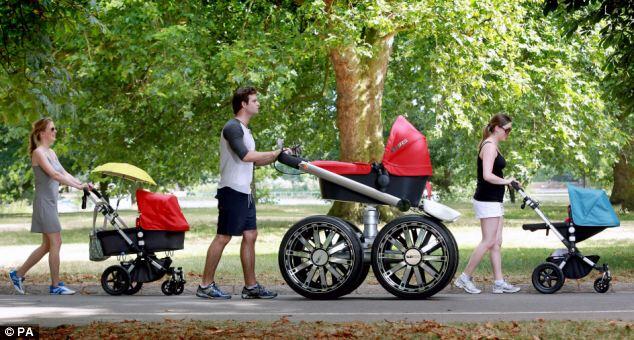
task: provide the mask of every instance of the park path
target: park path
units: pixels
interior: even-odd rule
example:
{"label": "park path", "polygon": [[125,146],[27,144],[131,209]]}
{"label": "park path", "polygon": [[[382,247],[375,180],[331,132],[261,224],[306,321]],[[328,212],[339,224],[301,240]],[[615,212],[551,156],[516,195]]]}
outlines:
{"label": "park path", "polygon": [[297,295],[284,295],[272,300],[243,300],[235,294],[231,300],[204,300],[188,294],[167,297],[160,295],[115,297],[100,295],[53,296],[43,295],[0,295],[0,324],[19,323],[38,324],[42,326],[57,326],[61,324],[85,324],[95,321],[121,321],[125,320],[158,321],[165,319],[224,320],[276,320],[284,317],[293,320],[341,322],[345,321],[410,320],[434,320],[442,322],[474,322],[504,320],[533,320],[537,319],[560,320],[634,320],[634,291],[624,292],[611,292],[604,294],[585,292],[558,293],[553,295],[531,294],[513,294],[495,295],[486,293],[478,295],[460,294],[439,294],[428,300],[400,300],[386,294],[352,295],[338,300],[324,301],[307,300]]}

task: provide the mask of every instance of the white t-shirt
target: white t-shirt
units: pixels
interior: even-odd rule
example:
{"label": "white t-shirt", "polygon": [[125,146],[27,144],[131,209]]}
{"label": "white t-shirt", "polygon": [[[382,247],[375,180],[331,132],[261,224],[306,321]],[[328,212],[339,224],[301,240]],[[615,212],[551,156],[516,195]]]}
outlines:
{"label": "white t-shirt", "polygon": [[223,128],[220,138],[220,180],[218,188],[229,187],[239,192],[247,194],[251,194],[251,183],[253,179],[254,162],[245,162],[242,160],[249,151],[254,151],[256,147],[255,142],[250,130],[235,118],[228,121]]}

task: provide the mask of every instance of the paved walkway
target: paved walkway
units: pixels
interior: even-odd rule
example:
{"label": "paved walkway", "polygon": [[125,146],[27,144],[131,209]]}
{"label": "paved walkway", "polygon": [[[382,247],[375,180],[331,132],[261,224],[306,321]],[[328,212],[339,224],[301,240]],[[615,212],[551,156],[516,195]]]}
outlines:
{"label": "paved walkway", "polygon": [[178,296],[124,296],[114,297],[99,295],[54,296],[42,295],[0,295],[0,323],[35,323],[41,326],[56,326],[62,324],[85,324],[95,321],[120,321],[125,320],[158,321],[166,319],[223,320],[276,320],[284,316],[290,320],[323,321],[434,320],[442,322],[465,322],[469,321],[554,319],[559,320],[574,320],[609,319],[634,320],[634,292],[591,293],[558,293],[554,295],[528,294],[508,294],[503,295],[483,294],[478,295],[441,293],[428,300],[400,300],[385,294],[362,295],[354,294],[338,300],[324,301],[308,300],[297,295],[283,295],[273,300],[242,300],[238,295],[229,300],[204,300],[189,294]]}

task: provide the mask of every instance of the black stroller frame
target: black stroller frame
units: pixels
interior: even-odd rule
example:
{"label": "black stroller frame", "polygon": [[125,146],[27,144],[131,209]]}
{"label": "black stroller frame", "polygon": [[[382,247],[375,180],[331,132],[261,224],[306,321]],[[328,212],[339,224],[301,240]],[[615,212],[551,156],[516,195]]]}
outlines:
{"label": "black stroller frame", "polygon": [[[111,256],[117,256],[120,261],[120,265],[114,265],[105,269],[101,277],[101,285],[105,292],[111,295],[132,295],[138,293],[145,282],[157,281],[166,275],[170,277],[160,286],[164,295],[180,295],[184,290],[185,281],[182,267],[175,268],[171,266],[172,261],[170,255],[160,259],[154,253],[162,250],[168,254],[177,249],[181,249],[184,237],[181,233],[174,233],[142,230],[139,224],[134,228],[129,228],[105,197],[97,190],[93,188],[92,190],[84,189],[84,194],[82,198],[82,209],[86,209],[86,202],[88,198],[94,203],[93,237],[96,237],[101,247],[103,257],[98,260],[104,260]],[[104,224],[102,230],[96,230],[96,218],[99,212],[104,216]],[[136,254],[136,258],[131,261],[125,260],[125,255]],[[108,224],[112,226],[113,230],[105,230]]]}
{"label": "black stroller frame", "polygon": [[577,243],[586,239],[605,229],[604,227],[577,229],[570,215],[568,221],[552,223],[539,208],[540,203],[527,195],[516,181],[510,185],[519,193],[522,198],[521,208],[523,209],[528,205],[546,223],[524,224],[522,228],[529,231],[546,230],[546,235],[550,231],[563,243],[567,250],[566,254],[554,254],[548,257],[545,262],[537,266],[532,273],[532,284],[540,293],[551,294],[561,289],[566,278],[577,279],[585,277],[594,269],[598,270],[602,275],[594,281],[594,290],[599,293],[604,293],[609,290],[612,277],[607,264],[598,265],[599,255],[584,256],[577,247]]}

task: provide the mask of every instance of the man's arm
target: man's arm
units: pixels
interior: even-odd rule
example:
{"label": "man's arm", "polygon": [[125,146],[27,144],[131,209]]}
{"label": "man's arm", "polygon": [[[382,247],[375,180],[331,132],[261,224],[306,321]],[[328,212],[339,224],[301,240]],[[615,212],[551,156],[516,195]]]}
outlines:
{"label": "man's arm", "polygon": [[276,151],[263,152],[253,151],[249,151],[246,155],[242,160],[246,162],[252,162],[258,166],[264,166],[273,163],[278,157],[282,150],[274,150]]}
{"label": "man's arm", "polygon": [[249,151],[246,147],[243,140],[244,133],[240,125],[236,124],[227,125],[223,130],[223,135],[233,152],[235,152],[242,161],[247,162],[251,162],[258,166],[261,166],[273,163],[277,158],[281,150],[271,151],[267,152]]}

